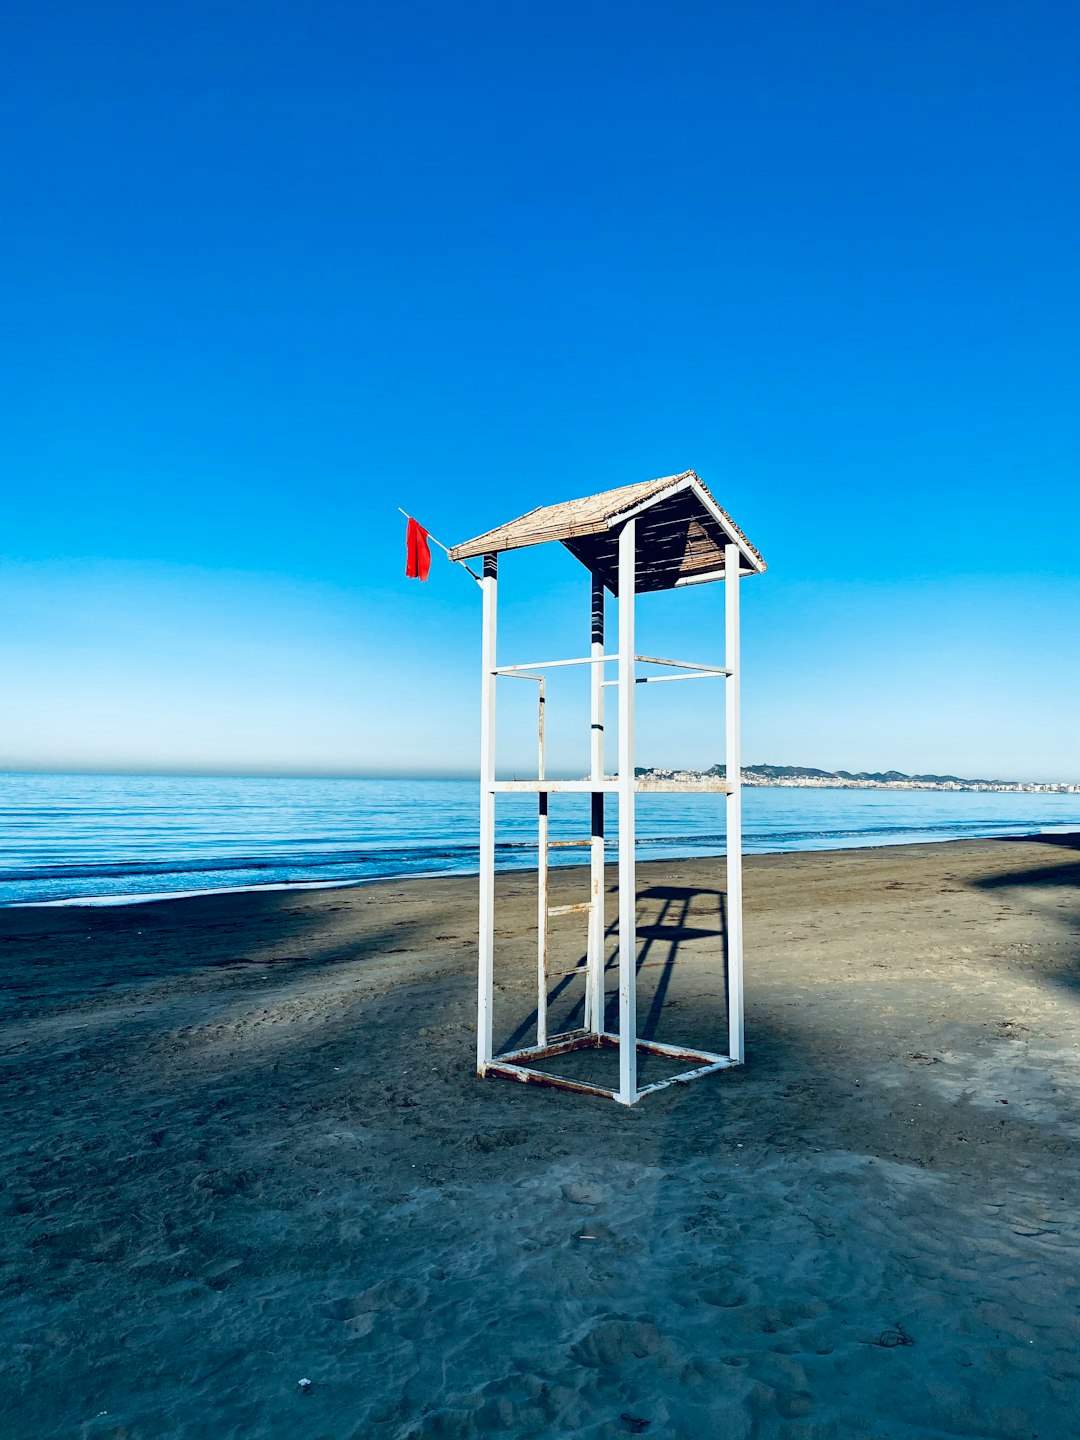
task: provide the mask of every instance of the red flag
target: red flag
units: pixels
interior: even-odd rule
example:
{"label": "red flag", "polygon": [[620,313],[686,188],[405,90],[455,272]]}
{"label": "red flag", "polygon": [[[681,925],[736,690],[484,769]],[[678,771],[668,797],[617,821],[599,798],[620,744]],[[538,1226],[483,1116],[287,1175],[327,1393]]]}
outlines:
{"label": "red flag", "polygon": [[419,578],[422,582],[427,580],[431,561],[430,548],[428,542],[428,532],[413,518],[409,516],[407,528],[407,557],[406,574],[407,578]]}

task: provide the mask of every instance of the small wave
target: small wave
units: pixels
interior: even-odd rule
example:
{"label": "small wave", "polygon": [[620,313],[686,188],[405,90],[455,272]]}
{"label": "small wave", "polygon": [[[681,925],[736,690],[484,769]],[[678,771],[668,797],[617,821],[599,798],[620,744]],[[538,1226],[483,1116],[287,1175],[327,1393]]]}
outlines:
{"label": "small wave", "polygon": [[237,872],[311,871],[330,868],[388,865],[422,859],[427,863],[449,861],[478,856],[478,845],[436,849],[420,847],[339,852],[327,855],[293,854],[282,856],[191,857],[187,859],[138,860],[85,863],[47,864],[0,869],[0,883],[20,883],[35,881],[109,879],[194,874],[227,874]]}

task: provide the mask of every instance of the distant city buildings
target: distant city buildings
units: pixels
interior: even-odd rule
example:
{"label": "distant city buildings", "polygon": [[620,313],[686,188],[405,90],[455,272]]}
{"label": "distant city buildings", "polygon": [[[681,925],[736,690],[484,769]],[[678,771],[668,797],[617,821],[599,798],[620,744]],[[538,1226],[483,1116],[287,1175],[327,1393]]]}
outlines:
{"label": "distant city buildings", "polygon": [[[1029,782],[962,778],[954,776],[913,776],[894,771],[877,773],[828,772],[804,767],[757,765],[742,769],[742,783],[749,787],[766,787],[969,792],[986,793],[1080,794],[1080,783],[1060,782]],[[727,773],[725,765],[714,765],[706,771],[639,767],[637,774],[643,778],[690,782],[710,777],[721,778]]]}

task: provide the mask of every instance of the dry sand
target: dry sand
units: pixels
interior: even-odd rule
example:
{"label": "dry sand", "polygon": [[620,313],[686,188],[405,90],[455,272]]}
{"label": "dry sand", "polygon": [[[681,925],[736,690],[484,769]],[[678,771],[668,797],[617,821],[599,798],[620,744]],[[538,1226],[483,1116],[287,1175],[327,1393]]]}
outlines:
{"label": "dry sand", "polygon": [[[1080,1120],[1080,836],[756,858],[748,863],[748,1066],[647,1098],[636,1108],[473,1076],[474,881],[449,879],[330,891],[233,894],[120,908],[0,911],[4,1012],[0,1426],[4,1440],[277,1437],[664,1437],[675,1440],[975,1437],[1069,1440],[1080,1434],[1080,1228],[1076,1209]],[[695,861],[642,867],[642,1030],[707,1046],[722,1022],[716,865]],[[534,897],[527,875],[501,879],[499,1029],[504,1041],[528,1015]],[[560,921],[558,956],[571,966],[581,954],[574,920]],[[579,997],[575,979],[561,995],[564,1014]],[[581,877],[558,875],[568,898]]]}

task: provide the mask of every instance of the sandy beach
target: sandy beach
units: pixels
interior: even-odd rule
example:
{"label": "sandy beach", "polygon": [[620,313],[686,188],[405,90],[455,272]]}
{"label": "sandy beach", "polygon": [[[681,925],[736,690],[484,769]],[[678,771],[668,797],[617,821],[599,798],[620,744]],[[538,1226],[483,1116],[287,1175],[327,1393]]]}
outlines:
{"label": "sandy beach", "polygon": [[[1055,836],[751,858],[747,863],[747,1066],[648,1097],[637,1108],[473,1075],[475,880],[439,879],[331,890],[233,894],[122,907],[0,910],[3,1059],[0,1430],[7,1440],[275,1437],[663,1437],[668,1440],[1070,1439],[1080,1433],[1080,836]],[[642,1033],[708,1047],[723,1023],[721,864],[697,860],[640,867]],[[500,878],[497,1037],[510,1041],[530,1016],[536,899],[530,875]],[[557,928],[553,963],[570,970],[582,955],[580,928],[570,919]],[[555,1009],[566,1019],[580,1000],[580,980],[565,978]],[[581,876],[558,873],[555,897],[576,898]]]}

